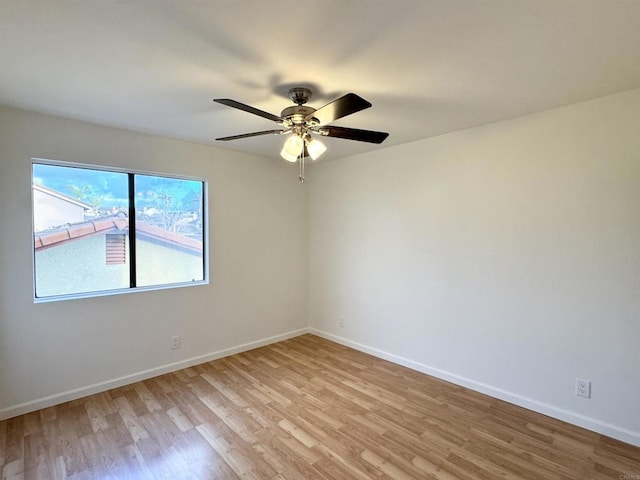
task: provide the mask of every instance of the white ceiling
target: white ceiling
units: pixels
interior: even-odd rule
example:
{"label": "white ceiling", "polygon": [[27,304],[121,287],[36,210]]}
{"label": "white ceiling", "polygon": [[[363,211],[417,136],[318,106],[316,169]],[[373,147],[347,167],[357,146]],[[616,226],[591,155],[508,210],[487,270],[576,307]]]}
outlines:
{"label": "white ceiling", "polygon": [[223,143],[212,140],[216,137],[277,128],[274,122],[212,102],[212,98],[231,98],[275,114],[291,104],[285,95],[290,86],[309,86],[315,93],[309,104],[317,108],[346,93],[353,91],[371,102],[374,107],[336,121],[335,125],[391,132],[382,146],[331,138],[323,139],[330,149],[323,158],[330,159],[381,148],[630,89],[640,87],[640,0],[325,0],[321,1],[255,0],[0,0],[0,103],[23,108],[278,158],[282,137],[266,136]]}

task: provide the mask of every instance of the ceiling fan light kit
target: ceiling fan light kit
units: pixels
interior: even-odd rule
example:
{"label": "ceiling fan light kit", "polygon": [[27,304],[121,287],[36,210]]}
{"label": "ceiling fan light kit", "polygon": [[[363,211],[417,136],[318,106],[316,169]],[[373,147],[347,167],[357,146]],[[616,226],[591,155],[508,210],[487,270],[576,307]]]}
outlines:
{"label": "ceiling fan light kit", "polygon": [[230,99],[214,99],[215,102],[251,113],[273,121],[283,127],[278,130],[268,130],[219,138],[215,140],[222,141],[227,141],[263,135],[275,134],[284,135],[290,133],[290,137],[286,140],[280,153],[281,157],[290,162],[300,162],[300,181],[304,183],[304,166],[305,158],[310,157],[314,160],[320,157],[328,148],[313,135],[318,135],[379,144],[388,137],[389,133],[326,125],[331,122],[343,117],[371,107],[371,103],[353,93],[349,93],[318,109],[303,105],[310,99],[312,93],[309,89],[302,87],[289,89],[288,96],[297,105],[286,107],[278,117],[272,114]]}
{"label": "ceiling fan light kit", "polygon": [[315,139],[312,139],[306,143],[307,150],[312,160],[315,160],[321,156],[328,148],[320,141]]}
{"label": "ceiling fan light kit", "polygon": [[280,152],[281,157],[290,162],[296,162],[298,158],[303,152],[304,146],[304,142],[298,135],[294,134],[287,139],[284,144],[281,153]]}

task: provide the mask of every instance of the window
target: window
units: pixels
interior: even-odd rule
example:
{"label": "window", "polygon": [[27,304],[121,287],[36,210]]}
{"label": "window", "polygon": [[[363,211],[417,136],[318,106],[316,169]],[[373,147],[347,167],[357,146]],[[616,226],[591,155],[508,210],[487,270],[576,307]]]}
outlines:
{"label": "window", "polygon": [[206,184],[203,180],[105,169],[80,165],[36,160],[33,164],[32,175],[35,299],[49,299],[67,296],[83,296],[135,289],[200,284],[206,282],[205,224],[204,220]]}

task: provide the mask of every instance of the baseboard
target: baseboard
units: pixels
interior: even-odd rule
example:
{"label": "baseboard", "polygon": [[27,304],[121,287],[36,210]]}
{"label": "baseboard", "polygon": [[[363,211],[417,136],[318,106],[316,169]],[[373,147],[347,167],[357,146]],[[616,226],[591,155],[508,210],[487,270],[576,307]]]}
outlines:
{"label": "baseboard", "polygon": [[460,376],[390,353],[374,348],[313,328],[308,328],[309,333],[369,354],[449,382],[490,396],[566,422],[619,440],[640,447],[640,433],[636,432],[592,418],[588,417],[529,398]]}
{"label": "baseboard", "polygon": [[309,328],[303,328],[266,338],[198,356],[124,376],[44,397],[4,408],[0,410],[0,420],[3,420],[80,398],[130,384],[164,374],[253,349],[299,336],[309,332]]}
{"label": "baseboard", "polygon": [[452,383],[528,409],[640,447],[640,433],[572,412],[448,372],[338,336],[313,328],[304,328],[198,356],[139,372],[33,400],[4,408],[0,410],[0,421],[45,408],[147,379],[256,348],[310,333],[334,342]]}

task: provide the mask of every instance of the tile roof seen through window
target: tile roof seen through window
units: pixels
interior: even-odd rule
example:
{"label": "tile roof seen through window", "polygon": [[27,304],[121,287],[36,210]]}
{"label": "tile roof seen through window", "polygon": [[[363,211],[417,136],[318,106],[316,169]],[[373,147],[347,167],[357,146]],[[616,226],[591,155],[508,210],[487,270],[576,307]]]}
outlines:
{"label": "tile roof seen through window", "polygon": [[[63,226],[55,229],[39,232],[34,235],[34,247],[36,251],[46,248],[57,246],[63,243],[77,240],[98,234],[104,234],[114,232],[128,233],[129,227],[128,217],[123,212],[115,215]],[[167,247],[186,249],[196,253],[201,253],[203,249],[202,241],[165,230],[159,227],[142,222],[136,222],[136,229],[137,235],[157,242]]]}

